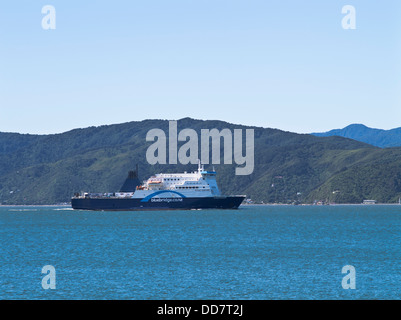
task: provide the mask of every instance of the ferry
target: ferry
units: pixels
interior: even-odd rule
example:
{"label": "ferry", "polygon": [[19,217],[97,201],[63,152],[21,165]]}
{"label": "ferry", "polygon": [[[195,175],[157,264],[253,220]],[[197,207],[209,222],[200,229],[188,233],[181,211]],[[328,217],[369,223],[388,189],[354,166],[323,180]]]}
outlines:
{"label": "ferry", "polygon": [[246,197],[245,195],[222,195],[218,187],[216,180],[216,171],[209,171],[205,170],[203,165],[199,162],[197,171],[189,173],[163,173],[157,174],[140,183],[138,177],[138,166],[135,171],[130,171],[128,177],[119,192],[113,193],[89,193],[85,192],[77,193],[72,197],[71,202],[72,208],[78,210],[119,211],[144,210],[165,210],[212,209],[237,209]]}

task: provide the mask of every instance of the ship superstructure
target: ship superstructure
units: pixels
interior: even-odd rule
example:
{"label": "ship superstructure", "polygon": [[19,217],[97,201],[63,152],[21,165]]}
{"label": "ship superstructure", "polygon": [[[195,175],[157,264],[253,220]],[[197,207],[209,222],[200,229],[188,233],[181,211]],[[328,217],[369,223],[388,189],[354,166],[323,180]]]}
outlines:
{"label": "ship superstructure", "polygon": [[182,173],[166,174],[162,173],[154,175],[147,180],[140,186],[137,187],[135,193],[135,198],[145,197],[157,191],[164,191],[165,194],[173,197],[178,194],[183,194],[188,197],[202,197],[219,196],[220,192],[216,180],[216,171],[205,171],[203,165],[199,165],[198,170],[194,172],[188,173],[186,172]]}

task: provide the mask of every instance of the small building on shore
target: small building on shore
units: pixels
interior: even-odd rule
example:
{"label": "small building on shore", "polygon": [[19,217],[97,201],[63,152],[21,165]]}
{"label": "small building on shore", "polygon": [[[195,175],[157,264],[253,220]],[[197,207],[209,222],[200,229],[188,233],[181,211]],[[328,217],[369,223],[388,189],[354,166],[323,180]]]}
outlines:
{"label": "small building on shore", "polygon": [[363,200],[363,204],[370,204],[368,205],[376,204],[376,200]]}

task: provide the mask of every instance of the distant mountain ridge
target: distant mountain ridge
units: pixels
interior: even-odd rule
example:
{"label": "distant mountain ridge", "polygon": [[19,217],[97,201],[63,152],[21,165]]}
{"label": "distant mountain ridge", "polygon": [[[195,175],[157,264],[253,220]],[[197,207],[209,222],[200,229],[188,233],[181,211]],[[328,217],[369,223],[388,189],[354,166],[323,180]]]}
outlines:
{"label": "distant mountain ridge", "polygon": [[317,133],[310,133],[313,135],[321,137],[339,136],[356,140],[362,142],[366,143],[382,148],[397,147],[401,146],[401,127],[388,130],[378,129],[368,127],[362,124],[352,124],[342,129],[335,129],[327,132]]}

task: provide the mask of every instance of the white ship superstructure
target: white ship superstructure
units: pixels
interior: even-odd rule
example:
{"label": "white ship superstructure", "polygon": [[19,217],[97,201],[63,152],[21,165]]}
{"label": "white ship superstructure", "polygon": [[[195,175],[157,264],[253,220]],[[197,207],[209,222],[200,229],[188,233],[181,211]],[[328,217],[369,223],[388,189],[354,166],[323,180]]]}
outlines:
{"label": "white ship superstructure", "polygon": [[152,176],[140,186],[138,186],[132,198],[144,198],[158,191],[163,191],[153,197],[171,198],[180,197],[184,196],[192,198],[203,197],[220,196],[220,192],[216,180],[216,171],[208,171],[204,169],[204,166],[199,163],[198,170],[190,173],[185,172],[183,173],[162,173]]}

